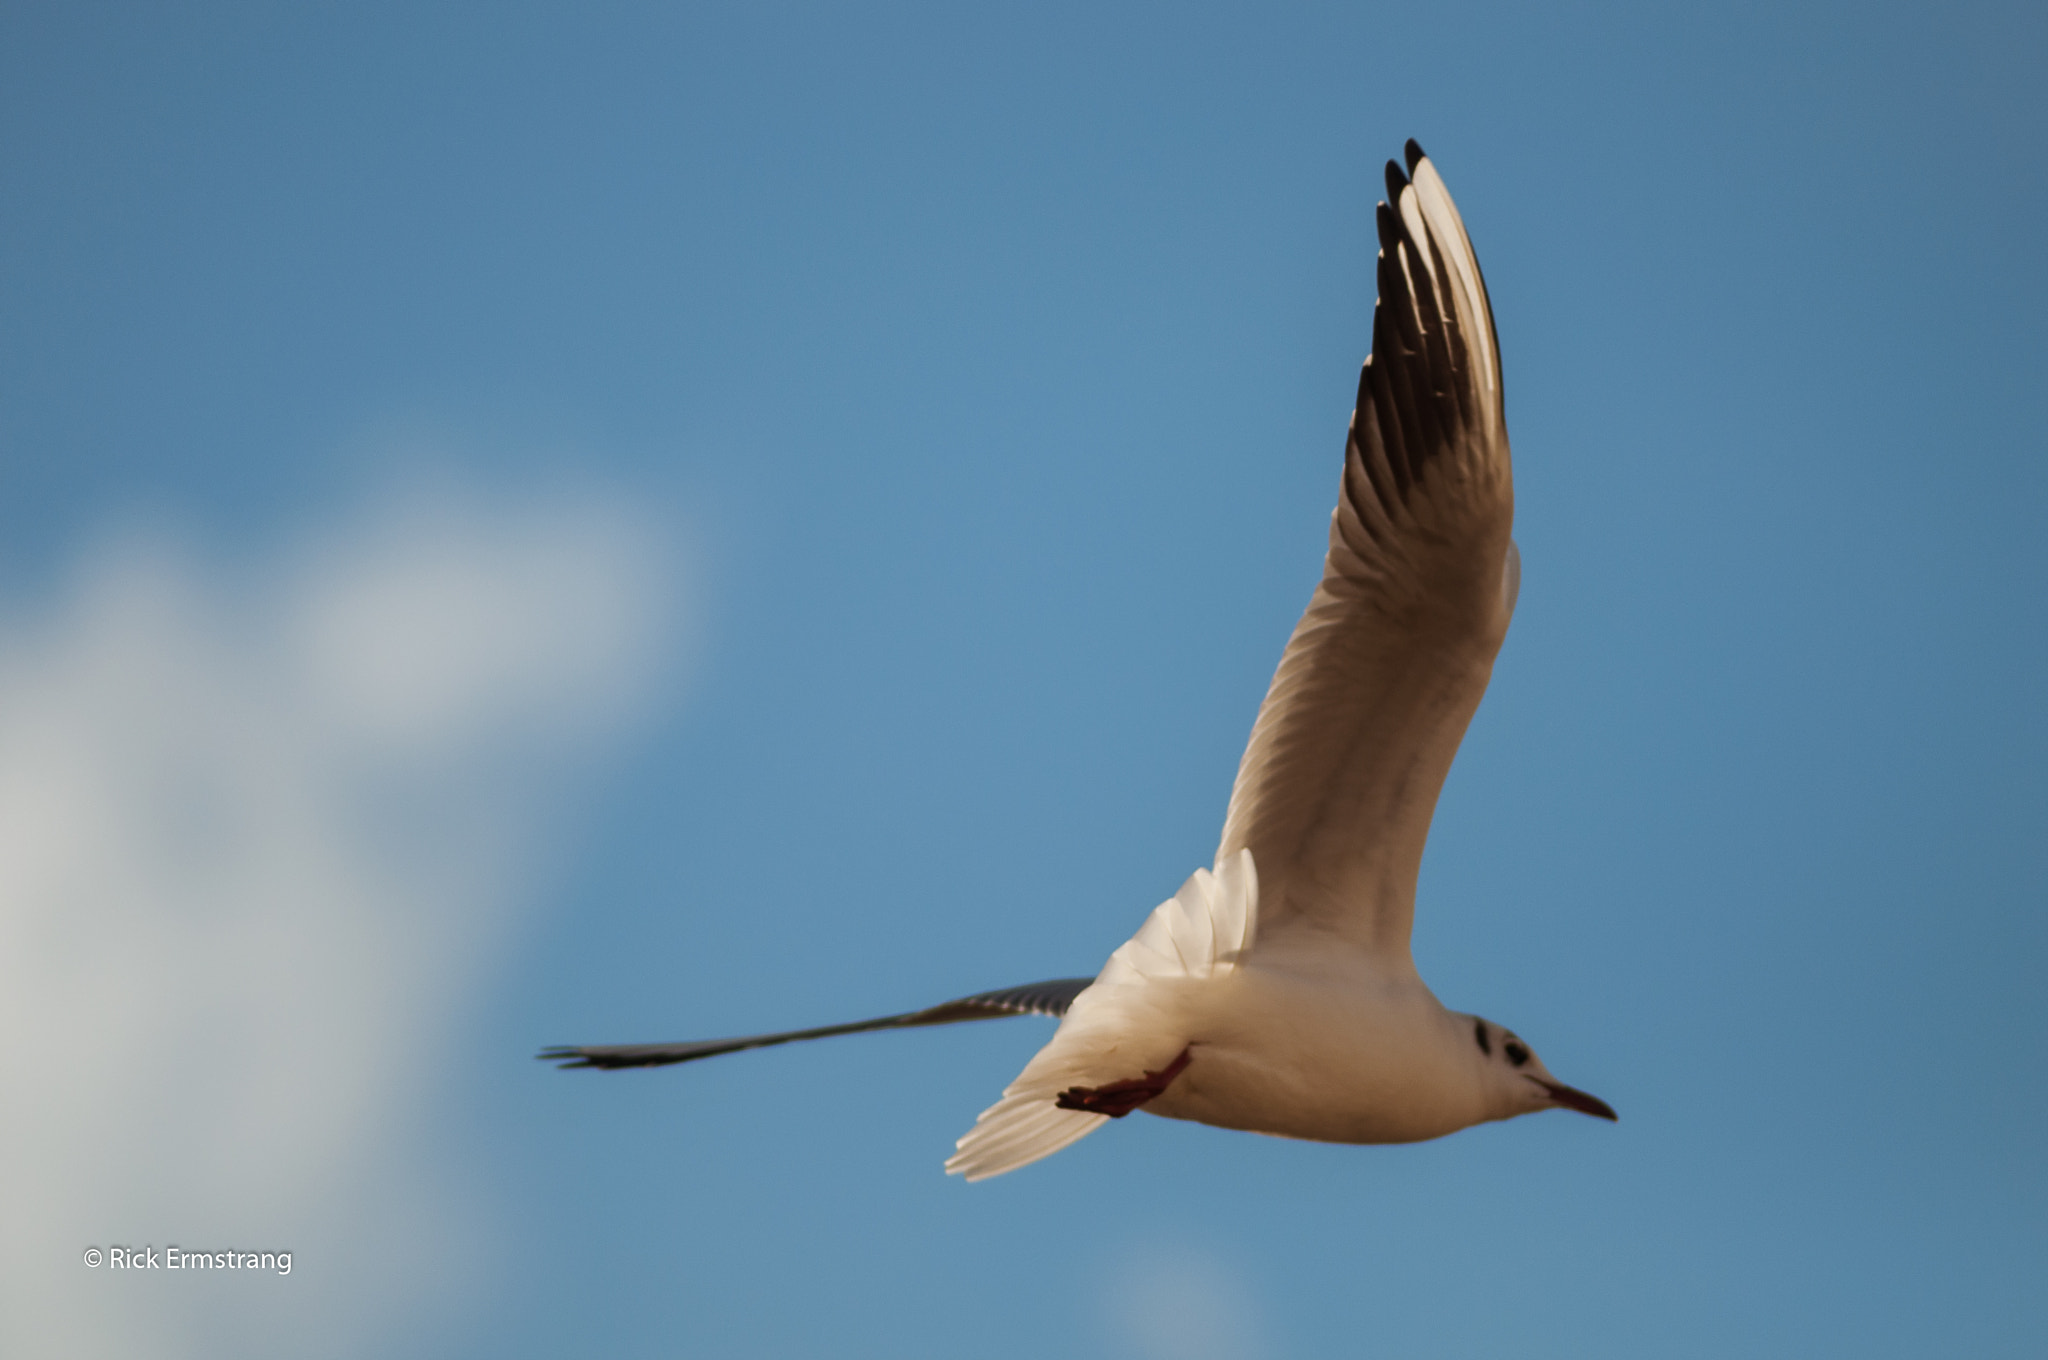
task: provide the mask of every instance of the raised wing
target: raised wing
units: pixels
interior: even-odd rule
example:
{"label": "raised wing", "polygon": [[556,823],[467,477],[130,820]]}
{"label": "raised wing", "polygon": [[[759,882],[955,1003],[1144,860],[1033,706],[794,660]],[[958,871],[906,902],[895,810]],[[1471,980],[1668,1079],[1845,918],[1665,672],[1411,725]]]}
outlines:
{"label": "raised wing", "polygon": [[1388,201],[1378,207],[1379,262],[1371,352],[1361,376],[1323,577],[1284,653],[1239,768],[1218,859],[1249,847],[1259,873],[1261,944],[1311,929],[1375,951],[1407,954],[1416,882],[1429,823],[1445,776],[1486,685],[1511,614],[1520,569],[1511,539],[1513,497],[1497,342],[1485,285],[1458,212],[1430,161],[1409,141],[1407,176],[1391,161],[1387,167]]}
{"label": "raised wing", "polygon": [[738,1038],[676,1043],[590,1047],[558,1046],[541,1051],[539,1059],[560,1062],[564,1068],[592,1067],[609,1069],[668,1065],[803,1040],[886,1029],[929,1026],[1030,1014],[1063,1017],[1077,995],[1093,983],[1094,978],[1071,978],[1047,981],[970,996],[918,1011],[839,1025]]}

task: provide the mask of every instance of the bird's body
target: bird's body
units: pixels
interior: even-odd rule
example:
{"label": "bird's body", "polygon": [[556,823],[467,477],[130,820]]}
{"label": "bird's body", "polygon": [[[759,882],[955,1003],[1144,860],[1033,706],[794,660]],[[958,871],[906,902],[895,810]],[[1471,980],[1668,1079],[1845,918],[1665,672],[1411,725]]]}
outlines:
{"label": "bird's body", "polygon": [[1443,1008],[1413,970],[1358,967],[1354,961],[1259,955],[1231,979],[1171,985],[1173,1017],[1194,1053],[1179,1079],[1143,1107],[1148,1113],[1251,1132],[1337,1143],[1371,1144],[1422,1142],[1494,1117],[1469,1021]]}
{"label": "bird's body", "polygon": [[1443,1007],[1419,977],[1408,948],[1421,857],[1435,803],[1509,627],[1521,580],[1498,350],[1486,289],[1462,222],[1432,165],[1410,141],[1407,174],[1388,164],[1389,201],[1378,208],[1380,298],[1349,436],[1322,579],[1284,652],[1239,768],[1213,870],[1198,870],[1091,979],[1063,979],[852,1025],[698,1044],[556,1049],[544,1055],[578,1066],[651,1066],[823,1035],[1033,1012],[1061,1015],[1059,1031],[960,1141],[947,1169],[977,1181],[1040,1159],[1133,1109],[1233,1129],[1338,1143],[1411,1143],[1546,1107],[1615,1118],[1605,1103],[1556,1081],[1519,1039],[1496,1024]]}

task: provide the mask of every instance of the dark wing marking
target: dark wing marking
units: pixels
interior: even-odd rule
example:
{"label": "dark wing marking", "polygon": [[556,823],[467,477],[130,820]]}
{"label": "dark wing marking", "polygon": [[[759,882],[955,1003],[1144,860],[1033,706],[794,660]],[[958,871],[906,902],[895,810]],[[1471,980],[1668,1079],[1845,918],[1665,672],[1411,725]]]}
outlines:
{"label": "dark wing marking", "polygon": [[1302,930],[1396,957],[1407,954],[1417,873],[1437,795],[1486,684],[1509,620],[1517,571],[1510,536],[1514,500],[1497,345],[1485,285],[1461,219],[1432,164],[1412,141],[1407,148],[1410,175],[1388,163],[1388,202],[1377,207],[1379,301],[1374,313],[1371,356],[1362,370],[1322,581],[1287,647],[1242,759],[1217,859],[1252,850],[1258,878],[1261,947]]}
{"label": "dark wing marking", "polygon": [[887,1029],[929,1026],[1034,1014],[1063,1017],[1075,998],[1093,982],[1094,978],[1068,978],[1044,981],[970,996],[914,1012],[831,1026],[737,1038],[677,1043],[609,1046],[556,1046],[541,1051],[539,1059],[560,1062],[564,1068],[618,1068],[672,1065],[739,1051],[819,1038]]}

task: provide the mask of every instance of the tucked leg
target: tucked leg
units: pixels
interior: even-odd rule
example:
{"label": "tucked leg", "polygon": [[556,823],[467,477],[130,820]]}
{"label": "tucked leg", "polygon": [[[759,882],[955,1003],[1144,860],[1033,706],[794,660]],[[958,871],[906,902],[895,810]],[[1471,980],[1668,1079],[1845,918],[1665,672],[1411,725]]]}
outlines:
{"label": "tucked leg", "polygon": [[1098,1087],[1071,1087],[1057,1096],[1056,1105],[1060,1108],[1103,1114],[1113,1118],[1120,1118],[1161,1094],[1188,1065],[1191,1059],[1190,1046],[1162,1071],[1146,1071],[1142,1077],[1117,1081]]}

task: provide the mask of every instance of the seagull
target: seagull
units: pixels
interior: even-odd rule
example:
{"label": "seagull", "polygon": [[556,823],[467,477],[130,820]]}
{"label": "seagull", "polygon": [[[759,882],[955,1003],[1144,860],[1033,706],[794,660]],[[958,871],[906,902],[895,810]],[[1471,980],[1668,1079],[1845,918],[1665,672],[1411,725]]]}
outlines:
{"label": "seagull", "polygon": [[1605,1101],[1558,1081],[1523,1039],[1494,1021],[1444,1007],[1420,978],[1409,949],[1417,882],[1431,815],[1457,749],[1483,695],[1517,601],[1520,573],[1498,345],[1487,289],[1460,215],[1429,157],[1410,139],[1402,166],[1387,162],[1387,199],[1376,207],[1378,301],[1350,428],[1322,577],[1282,656],[1238,769],[1215,861],[1152,912],[1095,977],[1059,979],[959,998],[921,1011],[820,1028],[695,1043],[549,1048],[538,1056],[567,1066],[609,1069],[673,1064],[812,1038],[1033,1014],[1059,1017],[1057,1032],[957,1144],[946,1171],[978,1182],[1043,1159],[1132,1110],[1262,1134],[1343,1144],[1409,1143],[1552,1108],[1616,1120]]}

